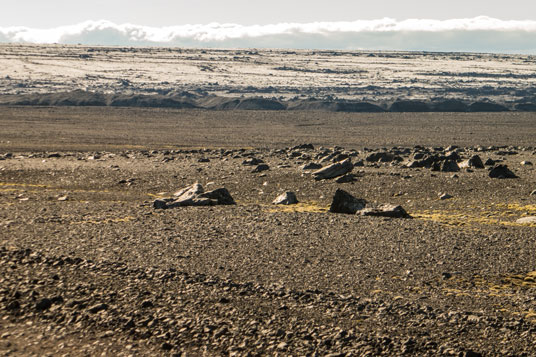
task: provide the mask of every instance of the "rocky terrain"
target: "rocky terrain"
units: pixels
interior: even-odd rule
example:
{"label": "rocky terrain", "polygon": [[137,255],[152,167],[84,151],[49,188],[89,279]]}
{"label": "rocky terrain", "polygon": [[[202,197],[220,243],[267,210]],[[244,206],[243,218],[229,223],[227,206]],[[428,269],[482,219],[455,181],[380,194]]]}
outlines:
{"label": "rocky terrain", "polygon": [[[178,110],[166,109],[2,107],[0,115],[0,352],[6,356],[47,355],[230,355],[239,356],[272,355],[443,355],[447,356],[534,355],[536,323],[536,243],[535,238],[536,194],[534,122],[533,113],[413,114],[352,114],[348,113]],[[354,214],[332,212],[334,195],[341,190],[354,197]],[[371,217],[364,213],[383,209],[387,205],[401,206],[411,218]],[[278,206],[272,202],[284,192],[293,192],[298,203]],[[224,187],[233,200],[220,201],[211,192]],[[191,196],[175,192],[199,182]]]}
{"label": "rocky terrain", "polygon": [[85,46],[0,44],[0,105],[74,105],[197,108],[221,110],[241,109],[250,110],[317,110],[331,112],[476,112],[535,111],[536,57],[528,55],[506,55],[469,53],[394,52],[338,51],[240,50],[161,48],[89,47]]}

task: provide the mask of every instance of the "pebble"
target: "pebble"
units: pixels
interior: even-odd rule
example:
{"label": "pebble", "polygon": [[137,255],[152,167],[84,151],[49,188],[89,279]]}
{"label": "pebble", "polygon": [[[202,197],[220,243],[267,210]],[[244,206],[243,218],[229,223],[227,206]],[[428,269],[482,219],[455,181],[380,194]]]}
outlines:
{"label": "pebble", "polygon": [[447,193],[443,193],[441,194],[440,192],[439,196],[440,200],[445,200],[453,198],[453,196]]}

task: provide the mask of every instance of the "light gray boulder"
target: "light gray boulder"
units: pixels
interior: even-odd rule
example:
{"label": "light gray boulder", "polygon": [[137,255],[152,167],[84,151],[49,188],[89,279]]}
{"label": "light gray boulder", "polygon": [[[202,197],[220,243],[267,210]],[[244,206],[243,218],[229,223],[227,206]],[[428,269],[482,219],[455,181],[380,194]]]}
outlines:
{"label": "light gray boulder", "polygon": [[352,171],[353,165],[350,158],[335,163],[318,170],[312,173],[315,179],[316,180],[329,179],[344,175]]}
{"label": "light gray boulder", "polygon": [[288,205],[297,204],[298,202],[297,198],[294,192],[293,192],[288,191],[278,196],[273,202],[273,204],[280,205]]}

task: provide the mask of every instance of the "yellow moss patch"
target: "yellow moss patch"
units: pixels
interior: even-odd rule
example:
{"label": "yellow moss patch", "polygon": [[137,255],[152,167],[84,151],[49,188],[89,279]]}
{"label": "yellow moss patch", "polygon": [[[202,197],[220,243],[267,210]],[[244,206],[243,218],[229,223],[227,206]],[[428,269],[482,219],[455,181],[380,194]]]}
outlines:
{"label": "yellow moss patch", "polygon": [[520,212],[525,212],[528,214],[532,214],[536,212],[536,205],[521,205],[514,202],[509,204],[494,204],[487,206],[468,206],[463,209],[424,210],[410,213],[414,218],[441,223],[447,225],[458,227],[466,227],[482,225],[503,226],[523,226],[536,227],[536,223],[517,223],[516,219],[520,217]]}
{"label": "yellow moss patch", "polygon": [[303,212],[320,213],[329,211],[329,206],[323,206],[316,202],[310,201],[312,202],[301,202],[297,204],[291,205],[275,205],[267,207],[266,211],[271,213],[278,212]]}
{"label": "yellow moss patch", "polygon": [[536,213],[536,205],[532,204],[528,205],[523,205],[516,203],[509,203],[507,204],[496,204],[495,207],[516,211],[522,211]]}
{"label": "yellow moss patch", "polygon": [[0,181],[0,186],[6,186],[25,187],[35,187],[44,188],[48,187],[46,185],[36,184],[19,183],[1,182]]}

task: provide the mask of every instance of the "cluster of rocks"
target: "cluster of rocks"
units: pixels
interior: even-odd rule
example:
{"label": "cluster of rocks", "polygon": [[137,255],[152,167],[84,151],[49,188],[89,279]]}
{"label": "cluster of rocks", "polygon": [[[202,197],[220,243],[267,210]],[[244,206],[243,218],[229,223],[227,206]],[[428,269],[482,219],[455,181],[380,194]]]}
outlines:
{"label": "cluster of rocks", "polygon": [[156,209],[165,209],[190,206],[204,206],[227,205],[233,205],[236,203],[226,188],[219,188],[215,190],[205,192],[203,188],[198,182],[190,186],[182,189],[175,193],[173,197],[161,199],[156,199],[153,203],[153,207]]}

